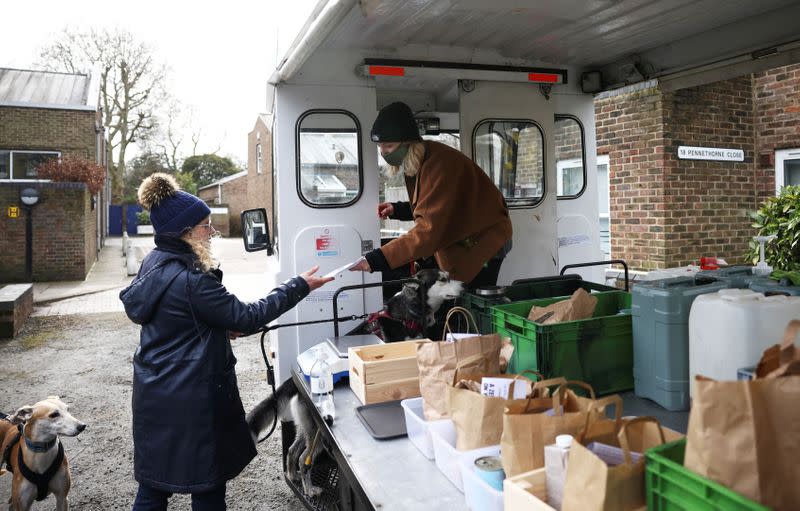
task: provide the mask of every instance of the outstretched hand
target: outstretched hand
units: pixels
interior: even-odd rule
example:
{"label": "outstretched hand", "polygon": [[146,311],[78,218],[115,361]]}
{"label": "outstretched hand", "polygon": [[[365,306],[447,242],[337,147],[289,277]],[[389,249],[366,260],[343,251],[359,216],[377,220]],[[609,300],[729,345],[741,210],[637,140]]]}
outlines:
{"label": "outstretched hand", "polygon": [[319,270],[319,266],[315,266],[305,272],[301,273],[299,276],[303,278],[306,282],[311,292],[321,287],[327,283],[334,280],[334,277],[317,277],[313,275]]}

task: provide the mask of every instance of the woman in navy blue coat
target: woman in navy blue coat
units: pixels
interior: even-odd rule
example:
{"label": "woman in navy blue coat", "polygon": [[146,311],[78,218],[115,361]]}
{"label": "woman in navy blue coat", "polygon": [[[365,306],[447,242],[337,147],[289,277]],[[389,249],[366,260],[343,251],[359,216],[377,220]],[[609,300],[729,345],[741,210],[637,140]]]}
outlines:
{"label": "woman in navy blue coat", "polygon": [[155,232],[156,247],[145,259],[137,277],[120,295],[128,317],[142,326],[140,344],[134,355],[133,402],[134,475],[140,486],[133,507],[134,511],[165,510],[171,493],[192,493],[192,509],[225,509],[225,486],[255,457],[256,449],[246,423],[234,369],[236,362],[229,339],[240,334],[250,335],[293,307],[311,291],[331,280],[314,277],[315,268],[287,281],[256,302],[243,303],[226,291],[221,282],[222,276],[210,254],[210,237],[215,232],[209,221],[210,208],[197,197],[179,190],[175,180],[167,174],[154,174],[143,182],[139,190],[139,201],[150,213]]}

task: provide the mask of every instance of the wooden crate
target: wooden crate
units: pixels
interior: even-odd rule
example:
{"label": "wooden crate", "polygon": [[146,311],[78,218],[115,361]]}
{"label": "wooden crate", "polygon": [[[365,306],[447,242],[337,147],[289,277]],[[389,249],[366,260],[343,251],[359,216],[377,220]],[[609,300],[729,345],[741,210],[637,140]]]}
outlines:
{"label": "wooden crate", "polygon": [[[504,480],[504,511],[555,511],[555,509],[547,503],[546,474],[546,468],[541,468],[512,477]],[[646,506],[636,509],[636,511],[647,511]]]}
{"label": "wooden crate", "polygon": [[536,470],[518,475],[504,480],[504,511],[556,511],[547,502],[546,477],[544,467]]}
{"label": "wooden crate", "polygon": [[419,381],[419,375],[416,358],[416,346],[421,342],[430,342],[427,340],[408,341],[349,348],[348,354],[350,367],[350,386],[352,390],[362,403],[366,404],[403,399],[420,396]]}

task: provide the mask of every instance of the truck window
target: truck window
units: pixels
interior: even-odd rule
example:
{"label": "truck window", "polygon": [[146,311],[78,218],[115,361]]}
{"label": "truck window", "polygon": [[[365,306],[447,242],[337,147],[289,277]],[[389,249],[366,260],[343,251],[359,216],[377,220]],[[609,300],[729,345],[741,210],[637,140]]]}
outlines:
{"label": "truck window", "polygon": [[343,110],[312,110],[303,114],[297,122],[297,190],[302,201],[309,206],[318,208],[333,207],[344,207],[354,203],[360,197],[363,186],[360,125],[354,115]]}
{"label": "truck window", "polygon": [[534,121],[519,120],[488,119],[480,122],[473,132],[474,161],[490,176],[495,184],[502,192],[509,206],[514,208],[535,206],[544,197],[544,137],[541,128]]}
{"label": "truck window", "polygon": [[576,198],[582,194],[586,185],[586,174],[584,152],[584,136],[582,124],[575,117],[563,115],[556,115],[555,122],[554,140],[557,175],[557,198],[562,199],[569,199]]}

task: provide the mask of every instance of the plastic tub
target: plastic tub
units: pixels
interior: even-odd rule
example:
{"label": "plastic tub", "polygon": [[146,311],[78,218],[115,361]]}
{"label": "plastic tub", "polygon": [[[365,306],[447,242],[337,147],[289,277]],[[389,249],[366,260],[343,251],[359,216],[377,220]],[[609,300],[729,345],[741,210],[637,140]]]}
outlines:
{"label": "plastic tub", "polygon": [[407,432],[409,440],[415,445],[426,458],[434,460],[434,451],[430,429],[431,424],[443,421],[426,421],[424,417],[423,408],[423,397],[402,400],[401,405],[404,411]]}
{"label": "plastic tub", "polygon": [[698,475],[683,466],[686,442],[685,438],[674,442],[665,444],[646,451],[646,489],[647,511],[768,511],[768,508],[752,501],[720,484]]}
{"label": "plastic tub", "polygon": [[499,445],[484,447],[479,449],[464,451],[456,450],[456,432],[452,420],[446,419],[429,423],[436,464],[439,469],[456,487],[460,491],[464,491],[461,468],[464,460],[474,460],[479,457],[499,454]]}
{"label": "plastic tub", "polygon": [[464,456],[461,459],[461,469],[465,498],[467,506],[471,511],[503,511],[503,491],[499,491],[492,487],[475,472],[474,464],[475,460],[483,456],[500,456],[500,450],[498,445],[493,452],[488,454]]}
{"label": "plastic tub", "polygon": [[504,301],[497,298],[484,296],[474,293],[462,293],[459,299],[459,305],[469,310],[473,315],[482,334],[494,333],[491,309],[496,304],[511,303],[526,300],[570,296],[578,289],[582,288],[587,291],[612,291],[616,288],[583,280],[578,274],[547,277],[528,279],[508,286],[504,286],[505,290],[503,295]]}
{"label": "plastic tub", "polygon": [[729,282],[710,278],[699,277],[682,277],[638,283],[632,290],[633,338],[634,363],[633,368],[635,395],[650,399],[671,411],[688,410],[690,386],[689,373],[689,317],[692,304],[699,295],[713,293],[729,287]]}
{"label": "plastic tub", "polygon": [[737,265],[720,268],[715,270],[706,270],[698,272],[697,277],[708,277],[727,282],[729,288],[746,288],[752,283],[764,278],[753,274],[753,266],[747,265]]}
{"label": "plastic tub", "polygon": [[511,338],[514,349],[508,372],[518,373],[526,369],[538,370],[547,378],[563,376],[569,380],[580,380],[589,383],[599,395],[633,389],[633,369],[632,316],[627,314],[618,315],[620,311],[631,307],[631,295],[623,291],[593,293],[598,300],[593,318],[547,325],[538,324],[526,318],[533,306],[545,306],[569,298],[564,297],[520,302],[496,306],[491,309],[496,332]]}
{"label": "plastic tub", "polygon": [[[779,295],[769,296],[746,289],[726,289],[715,293],[699,296],[695,301],[690,312],[689,331],[690,342],[689,351],[690,380],[699,375],[719,380],[736,380],[738,369],[754,365],[758,362],[764,350],[781,341],[787,324],[793,319],[800,318],[800,297]],[[691,389],[693,396],[694,384]]]}

